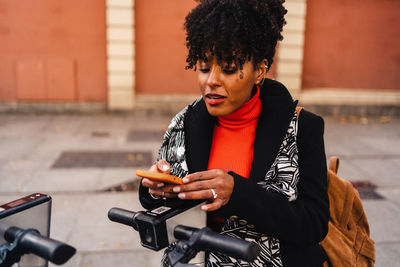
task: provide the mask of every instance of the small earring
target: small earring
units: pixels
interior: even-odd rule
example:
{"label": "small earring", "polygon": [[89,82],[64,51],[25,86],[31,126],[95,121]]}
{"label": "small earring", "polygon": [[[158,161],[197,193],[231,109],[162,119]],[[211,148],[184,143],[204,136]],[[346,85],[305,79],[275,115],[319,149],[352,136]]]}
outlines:
{"label": "small earring", "polygon": [[257,80],[256,83],[257,85],[261,82]]}

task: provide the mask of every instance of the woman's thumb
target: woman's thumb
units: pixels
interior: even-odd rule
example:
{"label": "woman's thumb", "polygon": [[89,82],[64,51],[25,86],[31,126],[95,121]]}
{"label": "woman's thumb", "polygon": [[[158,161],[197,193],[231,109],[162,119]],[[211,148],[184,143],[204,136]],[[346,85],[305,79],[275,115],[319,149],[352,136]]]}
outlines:
{"label": "woman's thumb", "polygon": [[162,160],[158,161],[156,165],[159,172],[165,173],[169,174],[170,172],[170,167],[169,163],[165,160]]}

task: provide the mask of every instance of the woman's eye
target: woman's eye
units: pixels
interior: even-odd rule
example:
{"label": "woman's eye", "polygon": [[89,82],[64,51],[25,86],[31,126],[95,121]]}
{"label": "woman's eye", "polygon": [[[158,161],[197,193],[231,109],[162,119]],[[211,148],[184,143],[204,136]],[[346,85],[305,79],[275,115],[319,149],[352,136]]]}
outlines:
{"label": "woman's eye", "polygon": [[200,72],[204,73],[208,73],[210,69],[208,68],[200,68],[200,70],[199,68]]}
{"label": "woman's eye", "polygon": [[228,68],[224,68],[223,71],[224,73],[228,74],[232,74],[236,73],[237,69],[236,67],[226,67]]}

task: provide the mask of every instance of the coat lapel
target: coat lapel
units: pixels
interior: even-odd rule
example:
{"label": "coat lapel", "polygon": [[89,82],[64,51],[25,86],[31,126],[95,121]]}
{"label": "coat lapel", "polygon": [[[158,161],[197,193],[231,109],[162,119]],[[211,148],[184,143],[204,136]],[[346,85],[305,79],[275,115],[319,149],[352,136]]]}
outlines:
{"label": "coat lapel", "polygon": [[202,100],[194,106],[189,106],[188,109],[187,115],[185,119],[185,136],[186,158],[188,168],[190,173],[207,170],[208,165],[208,161],[210,153],[212,141],[214,126],[216,118],[212,117],[208,112],[205,104],[203,100]]}
{"label": "coat lapel", "polygon": [[257,182],[263,180],[265,176],[275,159],[293,116],[296,105],[286,88],[281,84],[275,81],[267,79],[261,89],[260,95],[263,105],[263,109],[260,115],[259,122],[257,127],[254,145],[254,154],[251,172],[250,175],[250,179]]}

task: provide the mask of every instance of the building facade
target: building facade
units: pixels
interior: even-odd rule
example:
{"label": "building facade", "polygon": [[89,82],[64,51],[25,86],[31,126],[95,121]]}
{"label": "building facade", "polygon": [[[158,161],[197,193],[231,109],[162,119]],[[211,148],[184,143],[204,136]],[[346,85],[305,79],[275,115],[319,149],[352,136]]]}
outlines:
{"label": "building facade", "polygon": [[[165,103],[173,101],[188,101],[199,95],[196,82],[196,74],[191,70],[184,70],[186,53],[183,21],[185,16],[197,3],[193,0],[72,0],[68,1],[42,0],[33,1],[27,0],[14,1],[0,0],[0,105],[13,110],[24,106],[45,105],[80,108],[123,109],[128,110],[153,103]],[[350,105],[400,105],[400,2],[392,0],[371,1],[303,0],[287,0],[285,5],[288,10],[287,24],[284,28],[284,40],[279,45],[275,62],[269,76],[283,82],[303,105],[314,104]]]}

